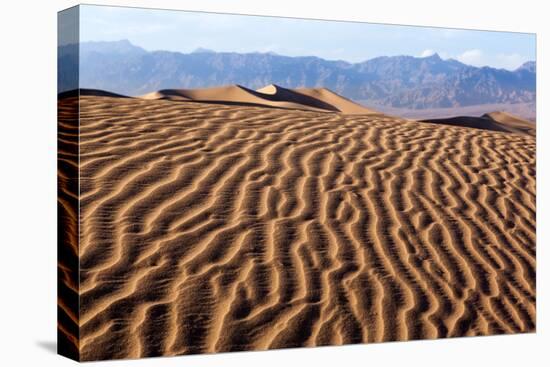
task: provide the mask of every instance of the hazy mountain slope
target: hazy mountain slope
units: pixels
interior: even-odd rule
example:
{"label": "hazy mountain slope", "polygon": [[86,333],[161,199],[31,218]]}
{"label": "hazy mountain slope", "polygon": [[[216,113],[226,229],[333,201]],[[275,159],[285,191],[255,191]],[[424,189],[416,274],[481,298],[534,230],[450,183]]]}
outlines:
{"label": "hazy mountain slope", "polygon": [[407,56],[381,57],[354,64],[342,61],[332,61],[314,57],[291,57],[268,53],[220,53],[207,50],[199,50],[190,54],[162,51],[148,52],[126,41],[82,43],[80,49],[80,87],[85,88],[96,88],[128,95],[139,95],[163,89],[198,88],[238,84],[254,90],[271,83],[288,88],[308,87],[306,88],[325,87],[352,100],[393,107],[414,109],[458,107],[483,104],[510,103],[527,103],[535,101],[535,63],[530,61],[514,71],[485,67],[479,68],[463,64],[455,60],[443,60],[438,55],[422,58]]}

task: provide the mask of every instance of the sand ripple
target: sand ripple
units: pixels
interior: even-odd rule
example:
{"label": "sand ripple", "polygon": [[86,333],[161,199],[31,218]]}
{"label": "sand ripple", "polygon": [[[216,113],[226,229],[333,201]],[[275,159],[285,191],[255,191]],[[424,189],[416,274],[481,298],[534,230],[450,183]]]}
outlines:
{"label": "sand ripple", "polygon": [[407,121],[381,115],[353,115],[229,105],[84,96],[80,102],[80,176],[80,349],[84,360],[201,353],[524,332],[535,331],[535,140],[532,136]]}

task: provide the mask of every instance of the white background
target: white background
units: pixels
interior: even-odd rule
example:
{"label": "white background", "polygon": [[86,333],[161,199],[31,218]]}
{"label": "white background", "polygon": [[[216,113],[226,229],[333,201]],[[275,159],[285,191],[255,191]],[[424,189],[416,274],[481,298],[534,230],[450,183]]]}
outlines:
{"label": "white background", "polygon": [[[0,29],[0,181],[0,366],[63,366],[75,363],[55,354],[56,318],[56,12],[77,3],[69,0],[49,0],[41,1],[10,0],[2,2]],[[537,147],[538,181],[537,276],[537,333],[527,335],[467,338],[446,340],[394,343],[196,356],[101,363],[105,366],[173,366],[177,365],[210,366],[287,366],[305,364],[324,366],[351,364],[394,366],[398,365],[447,366],[489,365],[504,366],[548,366],[550,355],[549,306],[549,259],[545,244],[549,239],[549,160],[541,157],[550,155],[548,140],[550,136],[548,71],[550,28],[544,1],[433,0],[382,0],[368,1],[334,0],[325,2],[306,0],[252,0],[212,1],[125,0],[104,1],[98,0],[97,4],[125,5],[252,14],[392,23],[531,32],[537,32],[538,63]]]}

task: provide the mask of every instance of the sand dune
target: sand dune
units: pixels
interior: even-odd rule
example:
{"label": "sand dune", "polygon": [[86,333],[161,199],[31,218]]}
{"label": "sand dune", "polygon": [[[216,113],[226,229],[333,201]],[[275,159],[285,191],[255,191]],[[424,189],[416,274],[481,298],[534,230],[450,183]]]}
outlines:
{"label": "sand dune", "polygon": [[251,105],[315,111],[320,112],[340,112],[346,114],[371,114],[378,113],[344,98],[324,88],[310,89],[305,88],[293,90],[274,85],[269,85],[256,91],[237,85],[199,89],[178,89],[164,90],[140,96],[144,99],[161,99],[229,104]]}
{"label": "sand dune", "polygon": [[363,106],[337,94],[326,88],[297,88],[296,92],[316,98],[324,101],[330,104],[335,107],[341,112],[345,114],[379,114],[380,112],[367,108]]}
{"label": "sand dune", "polygon": [[493,112],[485,114],[480,117],[464,116],[436,119],[421,120],[424,122],[467,127],[495,131],[509,132],[528,135],[532,136],[536,136],[536,124],[532,122],[502,111]]}
{"label": "sand dune", "polygon": [[[205,92],[167,92],[145,99],[80,96],[80,351],[82,360],[202,353],[525,332],[535,331],[535,140],[533,136],[403,120],[381,115],[359,115],[238,105],[172,101],[157,98],[196,99],[220,93],[234,101],[255,101],[256,95],[235,86]],[[303,94],[334,106],[345,107],[325,90],[307,90]]]}
{"label": "sand dune", "polygon": [[529,121],[536,122],[536,104],[532,102],[508,104],[504,103],[472,105],[456,107],[440,108],[413,109],[394,107],[376,104],[368,101],[357,101],[360,103],[364,103],[369,106],[382,113],[403,117],[416,120],[421,120],[445,118],[457,116],[478,116],[495,111],[501,111],[509,113]]}
{"label": "sand dune", "polygon": [[506,127],[508,131],[513,132],[520,133],[524,133],[529,135],[536,136],[536,123],[519,117],[509,113],[501,111],[494,112],[483,115],[483,117],[489,118],[498,123]]}

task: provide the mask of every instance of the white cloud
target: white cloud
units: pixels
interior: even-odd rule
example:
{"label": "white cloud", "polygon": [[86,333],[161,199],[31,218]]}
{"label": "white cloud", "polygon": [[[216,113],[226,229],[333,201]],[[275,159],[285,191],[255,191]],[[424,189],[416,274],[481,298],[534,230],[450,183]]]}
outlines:
{"label": "white cloud", "polygon": [[425,50],[421,52],[420,57],[427,57],[431,56],[436,53],[434,50],[430,49],[425,49]]}
{"label": "white cloud", "polygon": [[526,61],[528,61],[526,58],[517,53],[507,54],[488,55],[479,49],[470,49],[462,53],[455,57],[458,60],[463,63],[479,67],[484,66],[489,66],[495,68],[501,68],[509,70],[514,70]]}
{"label": "white cloud", "polygon": [[487,65],[484,55],[482,51],[478,49],[472,49],[470,50],[464,51],[464,52],[456,57],[458,61],[462,62],[463,63],[475,66],[482,66]]}
{"label": "white cloud", "polygon": [[510,70],[516,69],[525,62],[528,61],[523,57],[516,53],[512,54],[498,54],[495,59],[495,63],[494,63],[496,67],[504,68]]}

